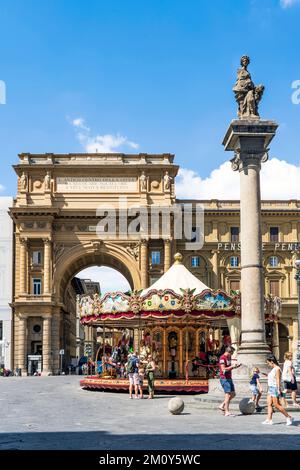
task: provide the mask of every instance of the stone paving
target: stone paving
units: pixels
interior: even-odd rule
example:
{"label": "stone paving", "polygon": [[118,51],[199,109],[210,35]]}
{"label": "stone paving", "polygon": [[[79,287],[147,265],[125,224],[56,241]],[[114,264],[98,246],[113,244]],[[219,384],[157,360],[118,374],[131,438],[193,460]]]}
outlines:
{"label": "stone paving", "polygon": [[255,415],[225,418],[220,411],[198,409],[193,396],[184,396],[185,408],[183,415],[175,416],[170,414],[167,407],[170,396],[159,396],[153,400],[130,400],[127,394],[85,391],[79,388],[79,376],[65,376],[63,377],[0,377],[0,449],[94,449],[98,450],[127,449],[159,450],[164,449],[176,450],[197,449],[300,449],[300,413],[295,413],[295,425],[287,427],[283,416],[278,413],[274,415],[274,426],[263,426],[261,423],[265,416]]}

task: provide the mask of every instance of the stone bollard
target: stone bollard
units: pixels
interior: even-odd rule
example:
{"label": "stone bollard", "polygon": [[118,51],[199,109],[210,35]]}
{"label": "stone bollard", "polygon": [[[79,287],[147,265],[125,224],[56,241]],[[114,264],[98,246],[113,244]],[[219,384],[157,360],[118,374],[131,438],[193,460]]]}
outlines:
{"label": "stone bollard", "polygon": [[251,399],[247,398],[243,398],[239,403],[239,408],[242,414],[247,415],[253,414],[255,410],[255,404]]}
{"label": "stone bollard", "polygon": [[177,415],[181,414],[184,409],[184,401],[179,397],[173,397],[175,398],[171,398],[168,403],[168,408],[171,414],[176,415]]}

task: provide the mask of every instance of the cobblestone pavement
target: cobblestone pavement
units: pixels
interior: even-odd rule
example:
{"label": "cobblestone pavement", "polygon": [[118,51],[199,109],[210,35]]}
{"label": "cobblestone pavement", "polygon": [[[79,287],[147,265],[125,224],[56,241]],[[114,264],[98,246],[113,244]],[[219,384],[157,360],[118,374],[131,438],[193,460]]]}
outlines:
{"label": "cobblestone pavement", "polygon": [[63,377],[19,377],[0,378],[0,449],[94,449],[99,450],[124,449],[142,449],[146,450],[173,449],[300,449],[300,413],[295,413],[295,425],[287,427],[283,416],[278,413],[274,415],[274,426],[263,426],[261,423],[265,416],[254,415],[248,416],[224,417],[221,412],[198,409],[192,396],[184,396],[185,408],[183,415],[175,416],[170,414],[167,407],[170,396],[159,396],[153,400],[129,400],[128,395],[124,394],[85,391],[80,388],[78,375]]}

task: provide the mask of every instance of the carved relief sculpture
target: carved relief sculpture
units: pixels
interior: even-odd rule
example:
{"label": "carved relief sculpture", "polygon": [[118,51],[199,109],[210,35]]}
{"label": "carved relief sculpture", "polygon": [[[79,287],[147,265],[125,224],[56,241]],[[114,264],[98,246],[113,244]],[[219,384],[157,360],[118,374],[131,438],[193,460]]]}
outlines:
{"label": "carved relief sculpture", "polygon": [[25,172],[23,172],[20,178],[20,185],[22,190],[27,190],[27,185],[28,181],[27,176]]}
{"label": "carved relief sculpture", "polygon": [[45,189],[46,191],[50,191],[51,189],[51,176],[49,171],[47,171],[47,172],[44,179],[44,183]]}
{"label": "carved relief sculpture", "polygon": [[170,191],[171,187],[172,178],[169,176],[169,172],[167,170],[164,177],[164,190],[166,191]]}
{"label": "carved relief sculpture", "polygon": [[142,173],[140,177],[140,190],[143,192],[147,191],[147,176],[146,176],[144,171],[142,171]]}

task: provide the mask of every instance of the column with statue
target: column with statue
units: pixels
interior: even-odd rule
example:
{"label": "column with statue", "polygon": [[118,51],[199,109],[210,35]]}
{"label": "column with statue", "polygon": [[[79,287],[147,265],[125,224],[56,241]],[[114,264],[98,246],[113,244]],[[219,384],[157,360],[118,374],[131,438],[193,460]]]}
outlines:
{"label": "column with statue", "polygon": [[238,119],[233,120],[230,124],[223,141],[225,150],[234,152],[234,156],[231,160],[233,170],[239,172],[240,178],[240,217],[241,249],[241,343],[238,353],[238,361],[243,365],[235,373],[241,377],[249,377],[249,370],[254,366],[265,368],[266,358],[269,352],[265,335],[264,302],[264,286],[262,256],[260,169],[261,165],[268,160],[268,147],[276,132],[278,125],[275,121],[262,119],[259,114],[258,107],[264,91],[264,85],[254,85],[248,67],[250,60],[248,56],[242,56],[241,61],[241,67],[237,73],[237,79],[233,89],[238,106]]}

